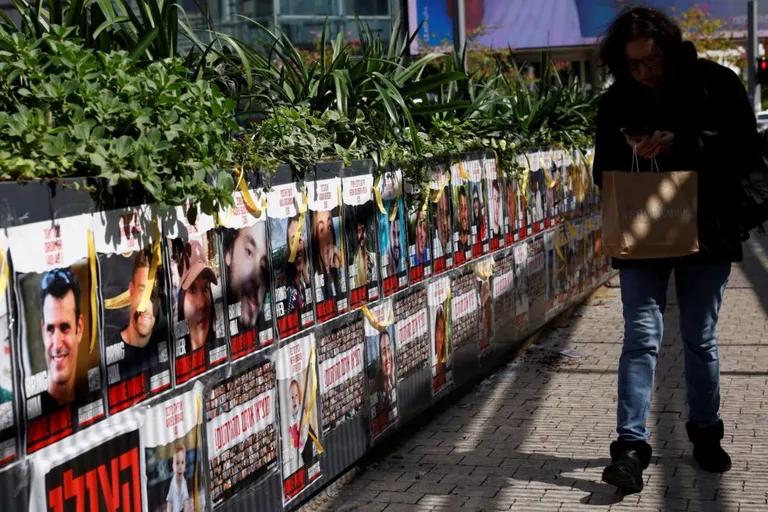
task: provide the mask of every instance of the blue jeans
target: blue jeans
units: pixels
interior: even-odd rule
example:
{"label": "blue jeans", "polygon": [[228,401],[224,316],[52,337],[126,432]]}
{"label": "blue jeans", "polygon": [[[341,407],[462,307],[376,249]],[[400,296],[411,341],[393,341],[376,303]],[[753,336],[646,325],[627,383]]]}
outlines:
{"label": "blue jeans", "polygon": [[621,293],[625,326],[624,339],[618,374],[618,396],[617,431],[621,440],[646,440],[650,437],[645,425],[651,402],[655,369],[660,345],[663,335],[663,322],[669,278],[674,268],[676,289],[680,313],[680,325],[684,348],[685,374],[689,420],[701,426],[713,424],[719,420],[720,389],[719,384],[719,361],[716,334],[716,325],[724,291],[730,272],[730,264],[704,265],[659,266],[640,268],[621,268],[620,273]]}

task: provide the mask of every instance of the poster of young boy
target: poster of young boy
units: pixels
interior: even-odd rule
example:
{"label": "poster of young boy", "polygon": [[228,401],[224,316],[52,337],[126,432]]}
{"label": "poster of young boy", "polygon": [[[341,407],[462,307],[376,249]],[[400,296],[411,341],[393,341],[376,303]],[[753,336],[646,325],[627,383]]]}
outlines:
{"label": "poster of young boy", "polygon": [[318,347],[319,378],[323,433],[327,433],[346,421],[355,417],[362,411],[365,394],[364,369],[364,346],[361,334],[363,321],[360,312],[354,312],[339,319],[330,322],[315,330]]}
{"label": "poster of young boy", "polygon": [[342,228],[341,203],[341,180],[338,176],[341,170],[340,165],[338,168],[324,165],[315,169],[315,180],[306,182],[310,219],[310,240],[313,265],[313,284],[317,322],[321,323],[329,320],[347,311],[349,305],[347,295],[347,282],[345,258],[344,232]]}
{"label": "poster of young boy", "polygon": [[293,176],[288,170],[280,169],[273,179],[273,185],[268,195],[269,236],[272,266],[273,297],[278,336],[285,338],[313,325],[315,320],[313,307],[314,299],[311,283],[312,268],[309,258],[308,207],[308,196],[305,190],[299,190],[293,180]]}
{"label": "poster of young boy", "polygon": [[391,300],[386,300],[370,310],[370,315],[366,316],[364,327],[366,362],[366,372],[368,387],[368,404],[370,415],[371,441],[378,439],[386,430],[395,425],[398,419],[396,345],[394,315]]}
{"label": "poster of young boy", "polygon": [[76,216],[24,225],[7,229],[19,315],[19,333],[16,351],[21,361],[21,375],[23,407],[25,411],[27,453],[32,453],[98,421],[105,417],[97,307],[97,265],[90,216]]}
{"label": "poster of young boy", "polygon": [[418,283],[432,275],[432,257],[431,248],[428,242],[429,238],[428,190],[412,182],[406,182],[407,205],[408,211],[408,235],[409,281],[412,285]]}
{"label": "poster of young boy", "polygon": [[344,225],[346,248],[349,297],[350,308],[354,309],[377,300],[379,296],[378,247],[378,230],[376,224],[376,208],[373,195],[373,177],[369,169],[346,169],[342,183],[342,192],[344,208]]}
{"label": "poster of young boy", "polygon": [[265,360],[207,388],[205,392],[205,412],[210,499],[215,509],[270,471],[275,465],[277,458],[276,374],[273,362]]}
{"label": "poster of young boy", "polygon": [[483,159],[476,157],[465,162],[465,164],[468,174],[468,191],[470,195],[471,207],[471,220],[472,224],[471,228],[472,238],[472,257],[476,258],[488,253],[490,248],[489,241],[490,233],[488,227],[488,197],[484,175]]}
{"label": "poster of young boy", "polygon": [[206,487],[204,483],[202,432],[203,410],[202,384],[198,381],[190,391],[171,397],[147,410],[141,436],[144,449],[145,461],[146,494],[149,512],[200,512],[206,509]]}
{"label": "poster of young boy", "polygon": [[145,206],[98,213],[93,216],[94,233],[100,271],[100,285],[107,380],[107,402],[111,415],[170,388],[172,384],[170,362],[170,342],[165,275],[165,267],[162,256],[160,232],[151,207]]}
{"label": "poster of young boy", "polygon": [[454,209],[453,224],[454,263],[457,267],[464,264],[472,258],[472,247],[470,209],[470,190],[468,173],[464,161],[452,163],[451,169],[452,204]]}
{"label": "poster of young boy", "polygon": [[272,345],[275,338],[273,323],[273,310],[271,286],[270,255],[267,230],[266,195],[261,187],[256,187],[253,183],[244,182],[233,194],[234,206],[220,213],[219,217],[222,230],[222,249],[226,289],[226,317],[230,340],[230,356],[233,361]]}
{"label": "poster of young boy", "polygon": [[431,347],[430,358],[432,370],[432,388],[433,396],[436,396],[449,387],[453,382],[453,357],[451,313],[451,282],[448,275],[435,279],[428,284],[428,292],[427,303],[429,310],[430,337]]}
{"label": "poster of young boy", "polygon": [[218,240],[213,217],[199,212],[193,225],[189,223],[186,210],[182,207],[177,207],[174,218],[165,223],[165,232],[171,279],[172,306],[171,311],[174,352],[174,369],[177,386],[184,383],[210,369],[225,363],[228,357],[223,296],[223,288]]}
{"label": "poster of young boy", "polygon": [[453,267],[453,251],[452,228],[453,211],[451,198],[450,173],[444,163],[437,163],[432,166],[430,177],[430,190],[432,206],[432,232],[431,241],[433,252],[433,275],[438,275]]}
{"label": "poster of young boy", "polygon": [[0,232],[0,469],[18,459],[18,422],[16,417],[15,392],[14,351],[11,342],[11,334],[12,318],[9,311],[10,299],[8,278],[10,275],[9,262],[7,254],[8,242],[4,234]]}
{"label": "poster of young boy", "polygon": [[319,407],[315,334],[311,333],[290,340],[282,345],[276,355],[276,367],[278,388],[283,488],[284,505],[292,501],[321,476],[320,458],[323,449],[319,436],[318,405]]}
{"label": "poster of young boy", "polygon": [[408,260],[406,236],[407,230],[407,223],[402,172],[398,169],[385,171],[379,180],[378,185],[382,204],[378,215],[380,264],[382,283],[382,294],[385,298],[399,291],[408,287]]}
{"label": "poster of young boy", "polygon": [[504,186],[504,177],[500,176],[496,158],[487,156],[483,158],[483,166],[485,186],[487,192],[487,196],[489,227],[489,247],[490,251],[494,251],[498,250],[506,245],[505,231],[505,207],[506,203],[503,198]]}

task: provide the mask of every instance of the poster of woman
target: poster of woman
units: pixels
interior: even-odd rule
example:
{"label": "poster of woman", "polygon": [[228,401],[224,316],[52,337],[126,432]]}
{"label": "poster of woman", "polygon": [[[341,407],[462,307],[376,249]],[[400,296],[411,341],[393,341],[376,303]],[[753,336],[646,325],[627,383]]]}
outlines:
{"label": "poster of woman", "polygon": [[470,193],[468,181],[468,174],[465,166],[465,162],[456,162],[451,165],[451,176],[452,202],[454,210],[453,223],[454,261],[455,266],[461,266],[472,258],[472,246],[470,212]]}
{"label": "poster of woman", "polygon": [[471,207],[471,229],[472,257],[477,258],[490,251],[489,238],[490,235],[488,225],[488,198],[484,176],[483,159],[479,156],[465,162],[468,175],[468,179]]}
{"label": "poster of woman", "polygon": [[436,278],[428,284],[428,300],[431,348],[432,386],[433,397],[438,395],[453,384],[453,357],[451,313],[451,282],[448,276]]}
{"label": "poster of woman", "polygon": [[408,238],[409,278],[410,284],[416,284],[432,275],[432,261],[431,248],[428,242],[429,235],[428,196],[428,190],[424,190],[418,185],[408,182],[406,185],[408,213]]}
{"label": "poster of woman", "polygon": [[391,299],[370,309],[370,317],[366,317],[364,328],[366,355],[366,373],[368,384],[368,404],[370,412],[370,423],[372,442],[379,438],[387,429],[396,424],[398,418],[397,387],[396,345],[394,316]]}

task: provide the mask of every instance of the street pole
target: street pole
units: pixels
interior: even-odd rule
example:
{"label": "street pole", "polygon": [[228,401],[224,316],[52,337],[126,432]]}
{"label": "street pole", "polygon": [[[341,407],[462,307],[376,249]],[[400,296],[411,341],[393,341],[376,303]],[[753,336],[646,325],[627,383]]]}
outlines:
{"label": "street pole", "polygon": [[465,0],[456,0],[455,4],[454,29],[454,47],[456,50],[457,54],[461,56],[466,44],[466,21]]}
{"label": "street pole", "polygon": [[747,20],[748,24],[747,51],[747,68],[748,96],[755,112],[761,111],[761,95],[760,84],[757,83],[756,76],[756,62],[758,50],[758,40],[757,36],[758,28],[757,21],[758,23],[757,10],[758,4],[757,0],[748,0],[748,11]]}

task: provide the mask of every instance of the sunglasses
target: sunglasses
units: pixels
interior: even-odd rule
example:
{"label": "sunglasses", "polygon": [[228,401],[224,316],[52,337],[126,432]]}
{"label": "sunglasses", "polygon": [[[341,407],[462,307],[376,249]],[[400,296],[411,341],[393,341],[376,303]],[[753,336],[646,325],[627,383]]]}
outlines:
{"label": "sunglasses", "polygon": [[40,287],[43,291],[48,289],[55,281],[60,281],[67,285],[72,285],[76,283],[75,277],[71,270],[67,268],[57,268],[48,272],[43,276]]}

